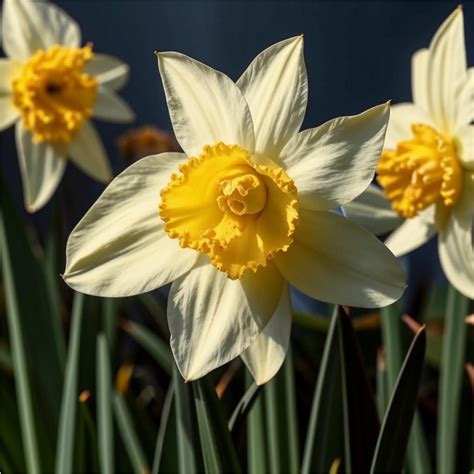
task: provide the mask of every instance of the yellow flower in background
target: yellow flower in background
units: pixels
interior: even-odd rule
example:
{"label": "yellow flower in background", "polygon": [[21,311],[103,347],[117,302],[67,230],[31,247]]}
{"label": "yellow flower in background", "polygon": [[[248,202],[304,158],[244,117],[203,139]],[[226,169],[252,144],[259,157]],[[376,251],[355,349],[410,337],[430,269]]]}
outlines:
{"label": "yellow flower in background", "polygon": [[[474,216],[474,102],[474,68],[467,69],[462,10],[460,6],[448,17],[435,34],[428,48],[415,53],[412,60],[412,87],[413,103],[405,103],[393,106],[384,151],[377,169],[377,180],[385,195],[374,186],[369,187],[370,192],[344,207],[349,215],[371,229],[383,233],[398,227],[387,239],[386,244],[397,255],[403,255],[422,245],[437,233],[440,259],[444,272],[451,283],[467,297],[474,298],[474,261],[473,238]],[[389,211],[387,203],[391,204],[393,211]]]}
{"label": "yellow flower in background", "polygon": [[291,329],[291,310],[288,283],[318,300],[363,307],[380,307],[399,299],[405,287],[403,271],[395,258],[377,238],[358,225],[331,211],[361,194],[371,182],[383,144],[389,113],[389,104],[377,106],[357,116],[334,119],[317,128],[299,132],[307,105],[307,78],[303,55],[303,37],[297,37],[275,44],[257,56],[236,84],[222,73],[175,51],[158,54],[158,61],[175,135],[185,153],[165,153],[143,158],[116,177],[72,232],[67,244],[66,283],[84,293],[114,297],[138,294],[172,283],[167,308],[172,351],[182,376],[188,380],[196,379],[240,355],[259,384],[265,383],[277,372],[285,357]]}
{"label": "yellow flower in background", "polygon": [[133,110],[114,92],[125,84],[128,76],[128,66],[114,57],[94,53],[91,43],[81,48],[81,36],[78,24],[58,7],[47,3],[25,0],[5,0],[3,4],[3,48],[8,58],[0,58],[0,131],[16,123],[16,141],[24,192],[25,205],[29,212],[35,212],[47,203],[62,177],[69,157],[84,173],[99,181],[107,182],[113,177],[103,144],[90,118],[94,117],[115,122],[128,122],[134,119]]}

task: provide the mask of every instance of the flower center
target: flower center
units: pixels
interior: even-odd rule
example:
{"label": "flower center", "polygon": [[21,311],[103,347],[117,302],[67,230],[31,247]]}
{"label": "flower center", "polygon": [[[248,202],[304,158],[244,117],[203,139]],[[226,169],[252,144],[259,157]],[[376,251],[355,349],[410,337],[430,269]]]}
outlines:
{"label": "flower center", "polygon": [[269,160],[266,165],[257,164],[252,161],[250,153],[236,145],[219,143],[213,146],[205,146],[199,158],[191,158],[180,167],[181,174],[173,174],[167,187],[161,190],[160,217],[165,223],[165,230],[171,238],[178,238],[182,247],[189,247],[208,255],[213,265],[233,279],[241,279],[246,269],[257,270],[259,266],[265,266],[276,252],[287,250],[293,240],[293,236],[298,220],[298,203],[296,187],[284,170]]}
{"label": "flower center", "polygon": [[76,134],[83,124],[92,114],[96,98],[98,83],[96,79],[83,72],[83,65],[93,57],[92,46],[88,45],[82,48],[72,48],[65,46],[54,45],[47,50],[38,50],[25,64],[20,75],[13,80],[13,103],[20,110],[25,128],[33,132],[34,140],[39,143],[43,142],[68,143],[73,140]]}
{"label": "flower center", "polygon": [[456,146],[452,139],[441,134],[431,127],[423,124],[412,124],[413,139],[399,142],[395,151],[384,151],[377,168],[377,180],[384,190],[387,197],[391,200],[393,209],[406,218],[414,217],[420,211],[433,204],[440,204],[447,207],[453,206],[459,197],[462,189],[462,169],[458,160]]}

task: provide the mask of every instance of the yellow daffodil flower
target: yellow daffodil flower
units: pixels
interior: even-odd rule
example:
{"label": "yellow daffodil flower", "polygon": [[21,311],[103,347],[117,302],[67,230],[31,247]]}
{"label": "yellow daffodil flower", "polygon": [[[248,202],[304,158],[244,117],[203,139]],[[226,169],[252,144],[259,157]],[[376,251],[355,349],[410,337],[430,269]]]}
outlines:
{"label": "yellow daffodil flower", "polygon": [[463,13],[460,7],[448,17],[435,34],[428,48],[415,53],[412,60],[412,87],[413,103],[404,103],[393,106],[384,151],[377,169],[377,180],[384,192],[372,185],[368,192],[344,207],[350,216],[378,234],[398,228],[387,238],[386,245],[397,255],[403,255],[422,245],[438,232],[438,246],[441,264],[448,279],[458,290],[468,297],[474,298],[474,262],[473,239],[474,213],[474,98],[474,68],[467,69],[463,23]]}
{"label": "yellow daffodil flower", "polygon": [[64,11],[49,3],[27,0],[4,0],[3,5],[2,27],[3,35],[3,48],[8,58],[0,58],[0,131],[16,123],[16,141],[24,192],[25,207],[31,212],[35,212],[47,203],[59,184],[69,158],[83,171],[98,181],[107,182],[113,177],[103,144],[95,128],[89,119],[93,117],[118,122],[128,122],[134,119],[133,110],[114,92],[125,84],[128,76],[128,66],[114,57],[94,53],[91,43],[81,48],[81,35],[79,27]]}
{"label": "yellow daffodil flower", "polygon": [[145,157],[117,176],[72,232],[67,245],[67,260],[64,279],[71,287],[88,294],[117,297],[147,292],[172,282],[167,309],[172,352],[185,380],[196,379],[238,356],[242,357],[259,385],[268,381],[282,365],[288,345],[291,325],[291,311],[288,282],[313,298],[328,302],[367,307],[385,306],[398,299],[405,287],[403,270],[388,249],[364,228],[331,211],[362,193],[372,180],[383,143],[389,115],[389,104],[380,105],[356,116],[333,119],[320,127],[299,132],[307,105],[307,78],[303,55],[303,37],[296,37],[281,42],[260,53],[236,83],[225,75],[180,53],[158,53],[159,68],[176,137],[185,153],[166,153]]}

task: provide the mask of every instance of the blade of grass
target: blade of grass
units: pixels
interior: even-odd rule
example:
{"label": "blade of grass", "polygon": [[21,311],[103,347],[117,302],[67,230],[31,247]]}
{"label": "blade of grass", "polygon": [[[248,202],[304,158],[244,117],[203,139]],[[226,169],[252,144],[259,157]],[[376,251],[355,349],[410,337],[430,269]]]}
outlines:
{"label": "blade of grass", "polygon": [[[387,373],[387,395],[393,391],[403,360],[402,349],[404,345],[402,330],[406,330],[401,320],[398,305],[394,304],[381,310],[381,320],[382,338],[384,347]],[[411,430],[408,442],[407,456],[407,464],[411,473],[418,474],[423,474],[431,471],[431,464],[427,444],[419,415],[416,411]]]}
{"label": "blade of grass", "polygon": [[385,413],[388,401],[387,399],[388,393],[387,381],[386,364],[385,357],[383,349],[379,349],[377,354],[376,375],[376,386],[377,406],[379,417],[382,420]]}
{"label": "blade of grass", "polygon": [[3,276],[5,288],[6,310],[10,341],[12,350],[12,355],[22,434],[28,472],[34,474],[41,472],[41,467],[38,449],[38,444],[35,429],[35,420],[33,414],[31,395],[31,389],[26,360],[24,341],[22,332],[19,306],[17,298],[18,292],[17,283],[14,278],[12,257],[10,251],[10,246],[7,240],[3,210],[0,216],[0,237],[2,261]]}
{"label": "blade of grass", "polygon": [[458,427],[462,380],[464,367],[464,360],[466,345],[467,324],[463,321],[468,312],[469,300],[451,286],[449,290],[445,318],[445,328],[440,375],[439,417],[437,439],[437,448],[438,458],[437,467],[438,472],[456,472],[456,449],[458,442]]}
{"label": "blade of grass", "polygon": [[80,293],[75,293],[72,311],[69,345],[66,366],[66,372],[61,405],[56,460],[56,472],[59,474],[68,474],[72,472],[73,456],[76,416],[78,397],[77,389],[81,327],[83,314],[84,296]]}
{"label": "blade of grass", "polygon": [[171,419],[174,394],[173,386],[171,385],[167,392],[163,405],[160,423],[157,436],[156,444],[152,469],[152,474],[158,474],[160,470],[165,443],[167,431],[172,421]]}
{"label": "blade of grass", "polygon": [[114,446],[113,429],[112,406],[112,389],[111,372],[109,356],[109,351],[107,345],[107,340],[105,334],[100,334],[97,339],[97,368],[96,373],[97,378],[96,382],[97,390],[97,417],[98,439],[98,451],[101,470],[102,474],[112,474],[114,471]]}
{"label": "blade of grass", "polygon": [[104,298],[102,301],[103,323],[103,330],[107,339],[107,343],[110,353],[113,354],[115,346],[117,330],[117,311],[119,303],[119,299],[115,298]]}
{"label": "blade of grass", "polygon": [[169,347],[158,337],[145,327],[138,323],[130,321],[126,321],[123,325],[124,330],[128,332],[143,348],[145,348],[167,374],[171,375],[174,365]]}
{"label": "blade of grass", "polygon": [[300,471],[300,455],[299,448],[298,427],[297,422],[298,418],[296,408],[295,382],[294,377],[293,357],[291,345],[290,344],[283,367],[284,382],[285,388],[285,396],[286,406],[285,408],[287,424],[287,431],[282,431],[282,433],[287,433],[288,443],[288,472],[296,474]]}
{"label": "blade of grass", "polygon": [[238,420],[245,419],[248,413],[251,409],[260,391],[261,387],[256,385],[253,381],[247,390],[244,395],[240,400],[234,410],[229,420],[228,427],[232,432]]}
{"label": "blade of grass", "polygon": [[[253,474],[269,472],[267,458],[267,444],[266,433],[264,429],[265,425],[265,420],[263,392],[258,389],[251,408],[247,416],[247,465],[249,474]],[[251,376],[247,371],[246,375],[247,383],[251,387],[247,390],[254,390],[256,386]]]}
{"label": "blade of grass", "polygon": [[11,355],[9,349],[2,344],[0,344],[0,365],[6,369],[9,370],[13,369],[12,368],[12,364],[13,364]]}
{"label": "blade of grass", "polygon": [[366,372],[362,355],[352,324],[351,320],[344,310],[339,305],[338,310],[338,321],[339,343],[341,354],[341,372],[343,405],[345,452],[345,472],[365,472],[369,470],[380,427],[374,395]]}
{"label": "blade of grass", "polygon": [[241,470],[226,421],[222,413],[220,403],[218,399],[214,388],[209,382],[209,380],[200,380],[192,384],[201,445],[201,450],[203,457],[205,471],[209,473],[230,472],[239,473]]}
{"label": "blade of grass", "polygon": [[423,366],[426,347],[426,335],[423,325],[416,334],[408,351],[396,382],[382,425],[374,455],[370,473],[381,473],[401,472],[410,431],[416,407],[419,384]]}
{"label": "blade of grass", "polygon": [[135,474],[142,474],[149,471],[148,465],[142,448],[133,426],[133,422],[123,397],[117,392],[114,393],[113,400],[114,411],[121,436],[126,450],[132,465]]}
{"label": "blade of grass", "polygon": [[192,412],[190,404],[190,396],[189,392],[190,386],[184,383],[176,367],[173,367],[173,382],[175,394],[176,433],[177,437],[176,441],[178,448],[178,472],[185,474],[193,474],[197,471],[196,464],[196,455],[193,440],[194,438]]}
{"label": "blade of grass", "polygon": [[343,447],[341,443],[342,433],[341,397],[342,393],[341,384],[340,357],[337,326],[337,309],[335,309],[332,316],[323,353],[314,395],[306,437],[306,441],[303,454],[302,473],[307,474],[314,472],[328,472],[334,460],[342,457]]}

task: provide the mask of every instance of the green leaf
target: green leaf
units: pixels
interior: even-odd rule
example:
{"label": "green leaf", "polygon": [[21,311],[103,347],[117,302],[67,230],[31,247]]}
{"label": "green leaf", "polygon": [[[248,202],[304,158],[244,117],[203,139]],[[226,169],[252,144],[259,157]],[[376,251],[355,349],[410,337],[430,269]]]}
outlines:
{"label": "green leaf", "polygon": [[[406,332],[406,327],[402,322],[400,316],[400,310],[397,304],[381,309],[381,320],[382,338],[384,347],[387,373],[387,398],[394,388],[401,368],[403,358],[403,347],[405,347],[403,334]],[[407,460],[409,471],[415,474],[423,474],[426,472],[430,472],[431,468],[427,444],[419,415],[416,411],[408,441]]]}
{"label": "green leaf", "polygon": [[[171,385],[167,392],[163,405],[162,410],[160,423],[157,436],[152,469],[152,474],[158,474],[160,471],[160,466],[162,465],[162,461],[167,435],[174,428],[172,419],[173,409],[174,387]],[[161,473],[165,470],[161,469]]]}
{"label": "green leaf", "polygon": [[189,392],[191,388],[189,384],[185,384],[180,375],[176,367],[173,367],[173,383],[175,394],[176,433],[177,436],[176,443],[178,447],[178,472],[185,474],[194,474],[197,470],[196,461],[197,463],[194,443],[194,419],[190,404],[191,397]]}
{"label": "green leaf", "polygon": [[341,370],[345,443],[345,472],[365,472],[369,470],[380,427],[374,395],[365,369],[359,345],[350,319],[343,309],[339,305],[338,312],[339,345],[341,353]]}
{"label": "green leaf", "polygon": [[145,348],[167,374],[171,375],[173,370],[174,365],[169,346],[165,343],[148,329],[140,324],[132,321],[128,321],[124,324],[124,328],[141,346]]}
{"label": "green leaf", "polygon": [[149,470],[145,456],[136,433],[134,429],[132,419],[125,402],[121,395],[117,392],[114,393],[113,401],[114,411],[120,433],[126,450],[132,465],[135,474],[142,474]]}
{"label": "green leaf", "polygon": [[325,344],[312,404],[303,456],[302,473],[307,474],[314,472],[328,472],[333,464],[334,459],[341,458],[343,453],[342,441],[343,436],[342,417],[342,388],[340,364],[340,355],[337,323],[338,317],[336,308],[333,313]]}
{"label": "green leaf", "polygon": [[220,403],[213,387],[208,380],[200,380],[192,384],[201,445],[201,450],[203,458],[206,473],[235,472],[241,472],[237,457],[226,421],[221,411]]}
{"label": "green leaf", "polygon": [[379,350],[377,354],[376,377],[376,392],[377,408],[380,420],[382,419],[385,413],[388,401],[388,395],[387,376],[385,356],[383,350]]}
{"label": "green leaf", "polygon": [[97,389],[97,411],[98,445],[98,451],[101,469],[101,472],[105,474],[112,474],[114,471],[114,446],[113,429],[112,406],[112,382],[110,362],[106,336],[104,334],[100,334],[97,339],[97,368],[96,373],[97,379],[96,383]]}
{"label": "green leaf", "polygon": [[258,387],[254,381],[246,391],[244,395],[239,401],[232,414],[229,420],[228,427],[231,432],[233,431],[237,421],[245,419],[248,413],[251,409],[258,395],[261,388],[259,385]]}
{"label": "green leaf", "polygon": [[385,415],[375,451],[370,473],[391,472],[401,472],[409,435],[416,407],[418,391],[423,365],[426,346],[426,334],[423,326],[417,332],[408,351],[401,369]]}
{"label": "green leaf", "polygon": [[[5,206],[2,205],[2,212],[0,216],[0,234],[3,276],[5,288],[6,310],[11,347],[17,395],[24,449],[28,472],[34,474],[42,472],[40,462],[31,394],[31,387],[28,372],[25,350],[24,336],[22,331],[19,300],[21,292],[14,270],[16,264],[12,250],[12,235],[8,232],[6,221],[9,217],[5,212]],[[0,187],[4,187],[3,182]],[[4,202],[2,197],[0,202]]]}
{"label": "green leaf", "polygon": [[458,443],[458,433],[462,380],[464,366],[463,362],[465,357],[467,325],[464,320],[468,312],[468,299],[451,286],[449,290],[445,318],[445,332],[443,346],[440,377],[439,414],[437,442],[437,472],[456,472],[456,450]]}
{"label": "green leaf", "polygon": [[265,426],[264,399],[262,390],[255,390],[256,386],[251,376],[248,372],[246,375],[250,387],[247,391],[246,394],[251,390],[256,395],[247,416],[247,441],[248,473],[255,474],[269,472],[267,458],[267,442]]}
{"label": "green leaf", "polygon": [[7,347],[2,344],[0,344],[0,365],[4,368],[11,371],[13,363],[10,351]]}
{"label": "green leaf", "polygon": [[69,346],[67,358],[65,379],[61,405],[56,460],[56,472],[59,474],[68,474],[72,472],[74,442],[77,406],[78,402],[78,378],[79,352],[83,311],[84,295],[79,293],[75,293],[72,311],[72,316],[70,332]]}
{"label": "green leaf", "polygon": [[120,300],[116,298],[104,298],[102,301],[103,323],[103,331],[105,334],[107,340],[107,344],[111,355],[114,351],[116,341],[117,329],[117,312]]}

